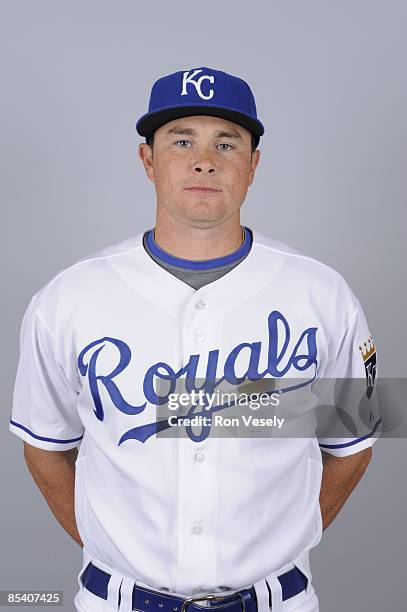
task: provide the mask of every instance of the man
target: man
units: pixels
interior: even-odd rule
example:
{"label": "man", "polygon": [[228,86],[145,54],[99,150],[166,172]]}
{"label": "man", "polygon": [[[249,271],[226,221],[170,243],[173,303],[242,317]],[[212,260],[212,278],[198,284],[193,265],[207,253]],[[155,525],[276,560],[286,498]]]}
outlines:
{"label": "man", "polygon": [[[23,439],[26,463],[57,519],[83,550],[83,564],[78,577],[77,611],[124,610],[198,612],[202,606],[226,607],[231,611],[319,610],[308,555],[361,478],[369,462],[379,420],[372,407],[363,435],[293,435],[279,436],[276,430],[293,408],[296,418],[286,419],[288,428],[310,414],[307,402],[315,397],[310,386],[325,378],[367,377],[372,391],[376,352],[360,304],[341,276],[332,269],[241,224],[240,211],[260,160],[259,141],[264,132],[250,87],[243,80],[223,72],[204,67],[164,76],[153,85],[148,113],[139,119],[135,128],[147,141],[139,145],[139,154],[148,178],[154,183],[157,197],[156,227],[84,259],[59,273],[32,298],[22,323],[19,361],[10,430]],[[248,383],[266,390],[267,398],[280,382],[281,418],[259,436],[259,426],[223,428],[223,435],[215,435],[212,419],[192,425],[199,401],[173,419],[167,409],[174,391],[207,392],[203,404],[214,419],[222,414],[223,404],[210,404],[210,395],[224,385],[242,391]],[[233,401],[226,409],[237,415]]]}

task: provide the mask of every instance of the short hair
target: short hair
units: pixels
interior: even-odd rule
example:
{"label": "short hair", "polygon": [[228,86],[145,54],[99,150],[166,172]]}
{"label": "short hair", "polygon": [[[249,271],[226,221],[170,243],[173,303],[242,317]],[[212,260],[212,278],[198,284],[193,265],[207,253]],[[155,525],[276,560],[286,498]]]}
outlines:
{"label": "short hair", "polygon": [[[258,137],[256,137],[251,131],[251,149],[252,153],[255,151],[258,145]],[[153,148],[154,140],[154,133],[151,135],[146,137],[146,144],[147,144]]]}

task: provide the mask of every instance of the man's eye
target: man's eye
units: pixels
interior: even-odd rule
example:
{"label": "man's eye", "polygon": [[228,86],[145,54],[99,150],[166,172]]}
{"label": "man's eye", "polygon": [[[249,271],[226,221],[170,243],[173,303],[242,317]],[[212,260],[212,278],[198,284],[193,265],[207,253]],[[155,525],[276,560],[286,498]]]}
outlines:
{"label": "man's eye", "polygon": [[226,143],[222,143],[218,146],[224,146],[229,147],[229,149],[225,149],[228,150],[233,149],[233,146],[230,145]]}
{"label": "man's eye", "polygon": [[[185,140],[180,140],[178,141],[174,144],[185,143],[189,143],[189,141]],[[183,146],[182,148],[184,148]]]}

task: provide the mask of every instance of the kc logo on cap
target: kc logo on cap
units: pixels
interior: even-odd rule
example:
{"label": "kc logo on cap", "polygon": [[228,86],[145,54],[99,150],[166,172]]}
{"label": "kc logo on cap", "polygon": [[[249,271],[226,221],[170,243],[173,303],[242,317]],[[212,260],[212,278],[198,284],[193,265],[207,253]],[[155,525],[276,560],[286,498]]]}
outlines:
{"label": "kc logo on cap", "polygon": [[210,88],[209,94],[205,96],[201,89],[201,85],[202,81],[206,79],[213,84],[215,81],[215,77],[212,75],[203,74],[197,81],[193,78],[204,70],[196,68],[190,76],[188,76],[190,71],[183,72],[182,90],[181,95],[187,95],[187,85],[190,83],[195,86],[196,91],[201,98],[207,100],[211,99],[214,95],[214,90]]}

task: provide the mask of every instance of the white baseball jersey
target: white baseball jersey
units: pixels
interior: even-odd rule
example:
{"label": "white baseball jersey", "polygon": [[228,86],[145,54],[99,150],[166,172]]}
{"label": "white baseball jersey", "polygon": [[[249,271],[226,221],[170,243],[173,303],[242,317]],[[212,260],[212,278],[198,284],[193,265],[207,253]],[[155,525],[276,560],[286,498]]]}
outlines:
{"label": "white baseball jersey", "polygon": [[375,351],[361,305],[340,274],[325,265],[253,230],[253,245],[247,257],[226,275],[196,290],[162,268],[148,254],[142,244],[143,233],[86,258],[61,272],[33,296],[23,319],[10,431],[35,447],[54,451],[78,447],[75,506],[78,528],[86,550],[101,566],[135,578],[143,585],[188,596],[228,589],[238,590],[274,572],[282,572],[301,560],[321,539],[322,525],[319,498],[322,470],[321,449],[338,456],[353,454],[372,445],[377,437],[378,414],[363,435],[354,438],[276,437],[270,427],[270,435],[247,437],[164,437],[157,436],[157,380],[173,382],[184,376],[192,384],[213,374],[233,384],[246,378],[321,377],[366,377],[366,362]]}

